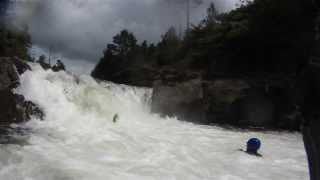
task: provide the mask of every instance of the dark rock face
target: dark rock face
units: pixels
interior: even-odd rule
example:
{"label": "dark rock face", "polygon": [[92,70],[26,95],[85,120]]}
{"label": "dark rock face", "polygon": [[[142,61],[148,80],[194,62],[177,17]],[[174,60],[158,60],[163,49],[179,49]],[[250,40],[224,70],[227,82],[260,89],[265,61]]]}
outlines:
{"label": "dark rock face", "polygon": [[36,117],[34,118],[42,119],[44,118],[44,114],[43,112],[37,105],[30,101],[26,101],[24,97],[21,95],[15,95],[15,99],[16,107],[18,111],[21,115],[21,119],[20,122],[26,121],[31,119],[31,117]]}
{"label": "dark rock face", "polygon": [[274,124],[275,116],[275,106],[272,101],[270,97],[268,97],[268,95],[263,92],[254,89],[249,91],[246,97],[241,100],[240,101],[241,106],[240,107],[241,113],[239,119],[239,123],[240,125],[251,126],[270,127]]}
{"label": "dark rock face", "polygon": [[51,65],[45,62],[39,61],[41,62],[38,62],[43,69],[46,70],[51,69]]}
{"label": "dark rock face", "polygon": [[16,87],[19,81],[19,77],[17,71],[16,73],[15,66],[13,65],[13,61],[9,61],[11,60],[7,58],[0,58],[0,90],[10,89]]}
{"label": "dark rock face", "polygon": [[246,96],[246,91],[249,87],[248,83],[242,80],[232,79],[218,79],[206,82],[206,87],[205,85],[204,92],[206,101],[208,108],[206,112],[207,117],[209,122],[211,123],[226,124],[237,125],[239,120],[239,116],[241,115],[241,104],[240,100]]}
{"label": "dark rock face", "polygon": [[52,69],[54,72],[65,71],[66,69],[65,70],[65,65],[60,61],[62,60],[58,60],[56,64],[52,67]]}
{"label": "dark rock face", "polygon": [[0,128],[5,128],[9,127],[13,123],[20,123],[29,120],[31,116],[35,116],[42,119],[44,115],[40,108],[33,103],[25,100],[23,96],[14,94],[11,90],[19,85],[19,73],[22,73],[31,68],[25,63],[21,60],[16,58],[0,58],[0,100],[1,98],[0,105]]}
{"label": "dark rock face", "polygon": [[12,93],[10,89],[5,89],[0,91],[0,99],[1,97],[0,106],[1,111],[0,116],[0,126],[3,127],[7,127],[12,123],[19,123],[23,121],[23,115],[21,111],[20,112],[18,107],[17,109],[16,99],[15,95]]}
{"label": "dark rock face", "polygon": [[207,124],[205,116],[205,106],[203,92],[203,85],[201,79],[195,79],[190,81],[179,83],[172,85],[165,84],[161,81],[155,82],[154,87],[154,91],[152,99],[152,111],[161,114],[161,115],[176,116],[180,119],[183,120],[201,123]]}
{"label": "dark rock face", "polygon": [[180,82],[176,80],[168,81],[157,81],[154,85],[152,101],[152,111],[162,115],[177,116],[179,119],[204,124],[222,124],[233,125],[239,127],[283,129],[290,130],[299,130],[301,123],[301,114],[299,110],[290,99],[291,95],[285,96],[280,93],[286,93],[290,90],[287,86],[280,87],[284,89],[277,90],[278,94],[274,92],[273,88],[280,88],[277,84],[267,88],[242,79],[224,79],[220,78],[209,81],[204,81],[200,79],[194,79]]}
{"label": "dark rock face", "polygon": [[25,71],[30,70],[31,70],[31,67],[27,64],[24,62],[23,61],[23,60],[16,57],[12,58],[8,60],[14,61],[13,62],[17,70],[20,75],[24,73]]}
{"label": "dark rock face", "polygon": [[153,82],[157,79],[158,79],[157,72],[153,69],[146,67],[140,67],[138,68],[130,68],[122,70],[118,72],[114,73],[109,76],[104,78],[106,80],[121,84],[129,84],[134,86],[147,87],[152,87]]}

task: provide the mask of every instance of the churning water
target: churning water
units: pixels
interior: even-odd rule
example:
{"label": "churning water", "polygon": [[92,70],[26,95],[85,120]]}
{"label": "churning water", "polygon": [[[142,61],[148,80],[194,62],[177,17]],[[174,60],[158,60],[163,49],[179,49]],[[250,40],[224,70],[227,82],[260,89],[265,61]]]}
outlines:
{"label": "churning water", "polygon": [[[173,118],[162,118],[149,112],[149,100],[152,92],[148,89],[142,89],[109,83],[98,83],[88,76],[75,77],[64,72],[55,73],[42,70],[38,65],[32,65],[33,71],[29,71],[21,76],[21,86],[15,91],[37,104],[44,110],[46,116],[44,121],[34,119],[23,126],[28,133],[16,137],[25,143],[0,145],[0,180],[116,180],[120,179],[137,180],[151,180],[155,179],[164,180],[195,180],[199,179],[236,180],[295,180],[308,179],[308,172],[306,156],[300,134],[268,132],[264,133],[233,131],[211,126],[203,126],[179,121]],[[263,143],[261,152],[263,157],[259,158],[242,153],[237,149],[242,148],[249,137],[259,137]],[[120,115],[118,121],[113,123],[114,114]]]}

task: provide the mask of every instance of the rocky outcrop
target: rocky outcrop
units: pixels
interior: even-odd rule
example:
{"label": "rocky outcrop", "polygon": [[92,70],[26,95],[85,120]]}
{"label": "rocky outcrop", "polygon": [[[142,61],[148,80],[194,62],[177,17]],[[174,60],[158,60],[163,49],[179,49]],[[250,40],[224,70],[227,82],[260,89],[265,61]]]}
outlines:
{"label": "rocky outcrop", "polygon": [[274,125],[275,119],[275,105],[270,96],[260,89],[249,89],[245,97],[241,98],[238,102],[239,104],[239,108],[240,112],[238,117],[238,121],[237,123],[242,126],[266,127],[271,127]]}
{"label": "rocky outcrop", "polygon": [[158,81],[153,85],[152,111],[160,114],[164,116],[175,116],[182,120],[205,124],[224,124],[247,128],[271,128],[276,129],[299,130],[301,123],[301,114],[295,105],[289,92],[291,91],[289,85],[282,82],[278,84],[262,83],[256,83],[259,81],[231,78],[219,78],[207,81],[198,78],[184,81]]}
{"label": "rocky outcrop", "polygon": [[15,68],[14,62],[9,60],[11,59],[7,58],[1,58],[0,61],[0,90],[7,90],[13,88],[17,86],[19,82],[19,76]]}
{"label": "rocky outcrop", "polygon": [[23,96],[19,95],[13,93],[12,90],[19,85],[19,74],[31,69],[24,61],[17,58],[6,58],[2,57],[4,58],[0,58],[0,97],[1,101],[0,102],[0,128],[8,128],[11,124],[24,122],[28,120],[33,116],[37,116],[38,118],[42,119],[44,115],[40,108],[33,103],[25,100]]}
{"label": "rocky outcrop", "polygon": [[65,66],[62,62],[61,60],[57,60],[57,63],[52,67],[52,71],[57,72],[61,71],[65,71],[66,70]]}
{"label": "rocky outcrop", "polygon": [[28,64],[24,62],[24,60],[17,58],[19,57],[16,57],[12,58],[7,58],[7,60],[12,61],[13,61],[14,64],[16,69],[19,74],[23,74],[25,71],[30,70],[31,70],[31,68]]}
{"label": "rocky outcrop", "polygon": [[205,114],[205,107],[202,81],[199,79],[195,79],[190,81],[179,83],[172,85],[166,84],[162,81],[158,81],[154,83],[154,91],[152,99],[152,111],[160,114],[164,116],[177,116],[179,119],[189,121],[207,124]]}
{"label": "rocky outcrop", "polygon": [[227,124],[238,125],[239,120],[242,113],[241,106],[242,108],[241,101],[247,95],[247,91],[250,87],[246,81],[237,79],[217,79],[210,81],[206,81],[204,91],[207,107],[208,107],[206,113],[209,123]]}
{"label": "rocky outcrop", "polygon": [[1,97],[0,106],[0,128],[6,128],[10,126],[10,125],[14,123],[15,124],[21,123],[31,119],[32,115],[40,119],[43,119],[44,115],[41,109],[33,103],[29,101],[26,101],[23,96],[13,94],[11,90],[9,89],[3,89],[5,90],[0,90],[0,99]]}

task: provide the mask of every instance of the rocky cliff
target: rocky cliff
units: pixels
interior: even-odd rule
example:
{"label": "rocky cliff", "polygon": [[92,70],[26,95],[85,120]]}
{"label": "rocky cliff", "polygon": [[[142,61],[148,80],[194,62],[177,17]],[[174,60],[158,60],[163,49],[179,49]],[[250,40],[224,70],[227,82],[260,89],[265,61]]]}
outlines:
{"label": "rocky cliff", "polygon": [[199,77],[195,79],[167,81],[168,80],[156,81],[153,86],[152,111],[160,114],[164,116],[177,116],[179,119],[204,124],[211,124],[230,125],[247,128],[262,128],[294,130],[300,130],[301,120],[301,114],[295,104],[293,95],[294,89],[292,86],[293,80],[280,79],[276,80],[268,80],[264,79],[261,83],[258,79],[232,78],[218,78],[207,80]]}
{"label": "rocky cliff", "polygon": [[31,70],[30,66],[22,60],[18,58],[12,58],[0,57],[0,100],[1,98],[0,105],[0,132],[7,128],[10,128],[11,125],[28,121],[32,116],[36,116],[42,119],[44,115],[40,108],[35,104],[29,101],[26,101],[23,96],[19,95],[13,93],[13,89],[19,85],[19,75],[23,73],[27,70]]}

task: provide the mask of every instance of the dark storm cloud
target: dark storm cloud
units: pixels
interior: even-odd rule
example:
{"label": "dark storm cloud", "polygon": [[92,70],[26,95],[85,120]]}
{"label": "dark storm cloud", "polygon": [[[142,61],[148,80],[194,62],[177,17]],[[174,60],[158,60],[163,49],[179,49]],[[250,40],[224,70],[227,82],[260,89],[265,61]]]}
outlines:
{"label": "dark storm cloud", "polygon": [[[154,42],[158,41],[162,34],[172,25],[181,30],[185,28],[186,0],[18,0],[16,7],[16,18],[20,21],[28,23],[30,32],[32,36],[34,44],[47,48],[51,47],[55,51],[62,53],[65,57],[86,59],[92,61],[97,61],[101,54],[107,43],[111,41],[113,36],[121,30],[126,28],[134,33],[140,41],[145,39],[150,42]],[[196,23],[204,17],[206,8],[212,0],[191,0],[191,6],[192,22]],[[222,11],[230,9],[234,7],[234,0],[215,0],[217,7]]]}

